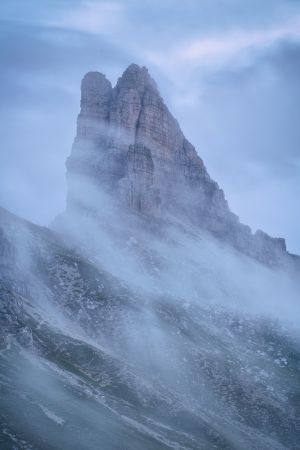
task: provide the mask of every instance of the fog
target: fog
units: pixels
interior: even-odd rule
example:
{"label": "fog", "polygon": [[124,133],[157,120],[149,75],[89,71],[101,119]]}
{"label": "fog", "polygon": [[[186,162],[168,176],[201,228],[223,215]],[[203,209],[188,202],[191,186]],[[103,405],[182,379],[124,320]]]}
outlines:
{"label": "fog", "polygon": [[[81,448],[96,449],[99,441],[103,449],[124,448],[209,448],[214,445],[224,448],[284,448],[283,441],[288,439],[284,433],[270,434],[269,427],[281,420],[291,404],[283,400],[284,392],[294,391],[293,369],[287,346],[299,352],[299,282],[294,273],[283,269],[272,270],[246,257],[204,232],[180,221],[152,221],[124,210],[109,195],[81,178],[77,180],[80,187],[81,210],[70,208],[66,214],[57,218],[53,226],[65,242],[61,243],[51,232],[18,222],[6,227],[6,238],[16,246],[17,260],[12,277],[20,282],[21,272],[26,288],[22,309],[30,319],[26,329],[6,338],[7,344],[1,354],[4,378],[11,377],[12,387],[6,387],[5,410],[8,418],[7,430],[14,423],[25,442],[57,448],[63,442],[65,448]],[[262,426],[258,423],[250,402],[265,404],[267,418]],[[90,292],[86,291],[83,280],[89,279]],[[83,210],[82,199],[88,199],[88,209]],[[281,413],[274,411],[273,403],[280,404]],[[46,272],[51,272],[51,284],[47,281]],[[93,270],[99,279],[95,288]],[[296,437],[291,430],[291,442]]]}
{"label": "fog", "polygon": [[2,224],[6,238],[14,246],[15,263],[7,276],[23,288],[21,306],[24,326],[6,334],[0,357],[5,390],[4,403],[5,418],[4,428],[19,444],[21,439],[34,447],[59,448],[62,441],[65,449],[100,448],[160,449],[223,448],[291,448],[297,437],[293,416],[297,411],[293,398],[298,389],[294,361],[299,356],[299,277],[291,267],[268,268],[249,258],[203,231],[175,217],[151,219],[126,210],[117,202],[117,198],[82,176],[72,175],[72,192],[66,212],[56,218],[52,225],[55,233],[8,216],[7,222]]}
{"label": "fog", "polygon": [[[295,206],[299,190],[299,128],[297,123],[299,98],[299,5],[294,1],[243,2],[230,1],[216,4],[206,1],[169,2],[105,1],[46,2],[47,8],[32,0],[25,6],[16,0],[0,5],[3,42],[1,57],[1,133],[0,202],[7,209],[46,228],[31,224],[0,210],[0,236],[1,302],[0,307],[1,431],[0,444],[22,449],[106,450],[279,449],[295,448],[299,441],[299,382],[300,336],[299,271],[284,259],[271,269],[178,216],[152,217],[126,210],[117,200],[118,195],[102,188],[101,181],[73,175],[65,181],[65,162],[74,139],[81,77],[90,69],[102,71],[114,82],[131,61],[146,65],[158,83],[163,97],[208,168],[209,173],[224,189],[232,211],[240,216],[242,222],[286,238],[289,251],[299,252],[299,211]],[[89,158],[91,149],[83,149],[82,159]],[[99,162],[101,154],[92,154]],[[158,30],[153,36],[153,22]]]}
{"label": "fog", "polygon": [[[127,65],[134,62],[148,67],[171,111],[179,121],[187,137],[196,147],[212,175],[224,189],[233,211],[254,229],[262,229],[272,235],[286,237],[289,251],[299,254],[299,213],[294,203],[299,194],[299,129],[297,120],[299,99],[298,79],[299,75],[299,5],[297,1],[270,0],[263,3],[230,1],[214,4],[207,1],[188,1],[187,5],[177,1],[156,2],[116,1],[107,3],[102,1],[47,2],[42,5],[33,0],[28,1],[25,8],[21,1],[1,2],[1,106],[1,171],[0,198],[2,206],[37,223],[47,225],[65,207],[65,161],[75,134],[76,115],[79,107],[80,81],[87,70],[98,70],[105,73],[114,84]],[[155,36],[152,31],[154,21],[156,25]],[[276,202],[269,202],[272,196],[276,196]]]}
{"label": "fog", "polygon": [[117,192],[112,195],[100,188],[101,184],[91,182],[88,177],[72,175],[72,196],[76,196],[80,208],[69,206],[67,212],[56,218],[53,224],[54,229],[62,233],[68,243],[82,250],[88,258],[124,282],[135,291],[142,292],[146,295],[168,294],[181,300],[187,298],[189,302],[195,302],[206,305],[212,302],[228,307],[245,308],[255,313],[268,315],[281,320],[299,321],[298,278],[296,268],[287,268],[284,262],[276,268],[269,268],[244,255],[225,242],[215,238],[207,232],[186,222],[184,218],[171,216],[166,219],[155,219],[126,211],[116,198]]}

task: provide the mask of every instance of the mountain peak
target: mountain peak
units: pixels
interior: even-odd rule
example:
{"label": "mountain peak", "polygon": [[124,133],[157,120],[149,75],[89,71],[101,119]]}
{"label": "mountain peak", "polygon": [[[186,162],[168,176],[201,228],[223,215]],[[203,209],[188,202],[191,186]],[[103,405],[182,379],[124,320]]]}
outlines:
{"label": "mountain peak", "polygon": [[135,63],[131,63],[124,71],[122,76],[130,75],[135,76],[141,75],[142,76],[146,76],[150,77],[148,70],[145,66],[139,66],[139,65]]}
{"label": "mountain peak", "polygon": [[253,235],[249,227],[240,223],[238,217],[230,211],[223,191],[209,175],[202,160],[192,144],[186,139],[178,123],[168,109],[159,93],[157,86],[146,68],[133,63],[127,67],[114,88],[104,74],[97,72],[88,72],[82,80],[81,91],[81,109],[77,123],[77,133],[67,165],[68,189],[68,210],[87,203],[91,209],[100,208],[96,193],[91,201],[90,189],[86,189],[87,184],[110,195],[111,202],[123,210],[128,210],[143,214],[153,219],[171,220],[175,219],[192,224],[231,244],[239,250],[264,262],[271,264],[286,253],[284,240],[274,239],[264,233],[257,233]]}
{"label": "mountain peak", "polygon": [[109,100],[112,87],[110,81],[106,78],[104,74],[97,72],[88,72],[84,77],[81,83],[81,115],[85,115],[89,117],[94,117],[105,118],[107,114],[107,104]]}
{"label": "mountain peak", "polygon": [[122,75],[118,80],[116,88],[126,88],[128,89],[133,88],[138,90],[143,91],[147,88],[153,89],[158,93],[157,85],[150,75],[146,67],[141,67],[136,64],[132,63],[127,68]]}

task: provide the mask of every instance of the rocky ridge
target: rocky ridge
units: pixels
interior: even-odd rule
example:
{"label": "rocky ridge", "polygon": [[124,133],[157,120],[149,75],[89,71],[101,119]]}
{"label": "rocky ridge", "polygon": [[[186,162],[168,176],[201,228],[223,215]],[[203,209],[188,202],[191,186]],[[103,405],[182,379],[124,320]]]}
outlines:
{"label": "rocky ridge", "polygon": [[[85,190],[80,187],[78,180],[90,183],[112,195],[118,205],[154,218],[168,219],[172,218],[183,219],[210,232],[215,236],[231,244],[240,251],[265,263],[272,265],[288,256],[284,239],[273,238],[261,231],[252,234],[250,227],[240,223],[238,217],[230,210],[223,191],[209,175],[203,162],[193,146],[185,137],[178,123],[169,111],[160,95],[156,84],[149,74],[146,68],[131,64],[119,79],[114,89],[103,73],[89,72],[84,76],[81,86],[81,109],[77,123],[77,133],[70,156],[67,161],[68,197],[67,211],[87,201]],[[92,205],[97,209],[97,198]]]}

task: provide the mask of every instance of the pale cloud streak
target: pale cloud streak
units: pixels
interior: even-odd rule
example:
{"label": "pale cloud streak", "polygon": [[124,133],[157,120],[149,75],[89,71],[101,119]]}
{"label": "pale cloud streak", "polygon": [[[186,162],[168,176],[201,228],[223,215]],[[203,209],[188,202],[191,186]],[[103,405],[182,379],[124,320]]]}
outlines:
{"label": "pale cloud streak", "polygon": [[235,30],[215,36],[196,38],[178,44],[167,51],[151,51],[146,54],[151,62],[165,69],[169,70],[174,70],[184,65],[185,71],[192,70],[199,66],[204,67],[216,66],[219,67],[225,64],[230,64],[233,62],[242,61],[247,57],[249,52],[254,53],[264,50],[282,40],[300,40],[300,14],[292,20],[265,29],[241,30]]}
{"label": "pale cloud streak", "polygon": [[123,7],[120,3],[112,1],[107,1],[101,2],[93,0],[87,0],[72,9],[68,9],[59,12],[59,14],[46,22],[45,25],[50,26],[84,32],[86,33],[98,35],[107,34],[119,29],[122,25],[123,19],[122,13],[123,11]]}

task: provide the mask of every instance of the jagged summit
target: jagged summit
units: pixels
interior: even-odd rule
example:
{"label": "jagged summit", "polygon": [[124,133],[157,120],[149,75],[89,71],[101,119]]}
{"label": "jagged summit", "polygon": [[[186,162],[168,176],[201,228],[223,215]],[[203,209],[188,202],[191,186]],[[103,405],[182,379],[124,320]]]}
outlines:
{"label": "jagged summit", "polygon": [[131,64],[123,73],[121,77],[118,80],[116,87],[119,88],[131,88],[139,90],[142,93],[146,88],[155,90],[159,96],[158,88],[155,82],[150,75],[146,67],[141,67],[136,64]]}
{"label": "jagged summit", "polygon": [[[105,119],[107,112],[105,109],[105,105],[107,105],[111,93],[112,87],[110,81],[106,79],[105,75],[98,72],[88,72],[84,77],[81,84],[81,114],[91,117],[96,116],[94,117]],[[101,112],[103,113],[101,116]]]}
{"label": "jagged summit", "polygon": [[[157,86],[146,68],[132,63],[124,72],[114,88],[102,73],[88,72],[81,82],[81,109],[77,123],[77,133],[67,165],[68,191],[67,211],[87,202],[91,208],[91,200],[80,183],[91,183],[112,196],[112,201],[120,206],[152,217],[168,218],[177,217],[209,231],[214,235],[230,243],[243,252],[264,262],[269,262],[279,258],[285,251],[285,242],[281,239],[274,239],[263,233],[252,234],[249,227],[240,223],[238,217],[230,211],[222,189],[210,177],[202,160],[191,143],[186,139],[178,123],[168,109],[159,93]],[[92,207],[97,208],[97,198],[92,203]]]}

